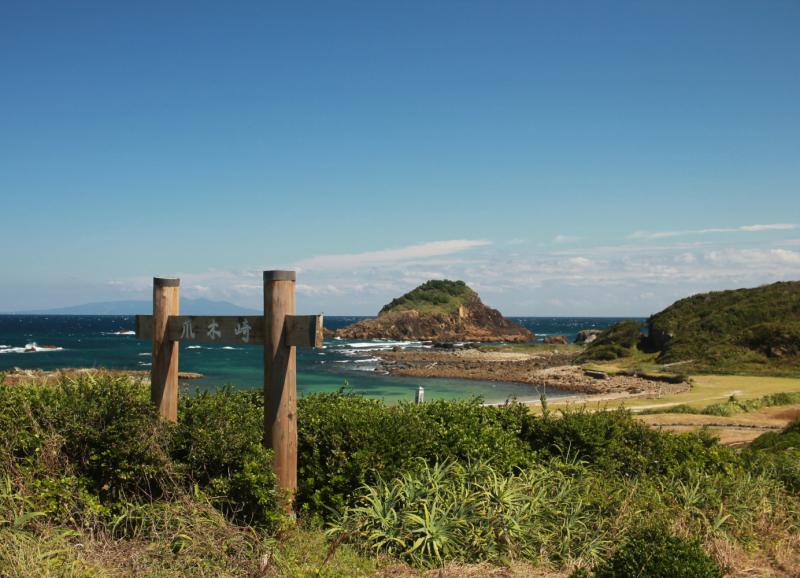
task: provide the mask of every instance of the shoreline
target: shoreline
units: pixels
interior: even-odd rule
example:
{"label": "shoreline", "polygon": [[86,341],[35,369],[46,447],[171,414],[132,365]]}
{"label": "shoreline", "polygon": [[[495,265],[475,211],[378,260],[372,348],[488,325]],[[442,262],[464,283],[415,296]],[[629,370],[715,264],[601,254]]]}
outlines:
{"label": "shoreline", "polygon": [[[83,376],[90,376],[100,373],[115,376],[127,375],[131,379],[140,379],[144,382],[149,383],[151,370],[122,370],[102,368],[60,368],[51,370],[31,369],[23,369],[16,366],[0,373],[5,375],[5,384],[14,385],[21,383],[28,383],[39,384],[60,379],[62,375],[73,379]],[[178,372],[178,379],[189,380],[203,378],[203,374],[188,372]]]}
{"label": "shoreline", "polygon": [[[589,402],[607,400],[648,398],[682,393],[692,388],[688,383],[670,383],[635,375],[607,375],[605,379],[599,379],[585,373],[582,367],[571,364],[579,353],[547,350],[539,352],[486,352],[475,349],[441,351],[398,351],[376,350],[365,351],[365,354],[382,359],[379,371],[387,375],[426,378],[448,378],[504,382],[529,386],[544,391],[548,388],[579,394],[565,398],[560,398],[552,403]],[[527,405],[536,405],[540,402],[526,402]]]}

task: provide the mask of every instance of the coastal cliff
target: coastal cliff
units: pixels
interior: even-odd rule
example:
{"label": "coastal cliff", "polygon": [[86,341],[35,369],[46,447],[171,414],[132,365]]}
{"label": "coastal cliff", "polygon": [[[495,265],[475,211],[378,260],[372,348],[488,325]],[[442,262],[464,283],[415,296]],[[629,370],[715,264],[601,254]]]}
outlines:
{"label": "coastal cliff", "polygon": [[367,319],[333,332],[326,332],[326,337],[339,337],[345,339],[381,339],[435,341],[514,342],[536,341],[536,335],[521,326],[504,318],[500,312],[483,304],[479,296],[462,281],[435,280],[427,282],[383,307],[376,319]]}

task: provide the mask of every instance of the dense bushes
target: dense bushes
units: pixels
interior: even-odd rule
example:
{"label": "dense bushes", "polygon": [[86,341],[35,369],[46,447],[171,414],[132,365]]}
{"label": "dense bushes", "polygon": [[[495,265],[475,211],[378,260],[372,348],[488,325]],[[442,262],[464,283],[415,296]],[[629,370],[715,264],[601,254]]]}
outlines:
{"label": "dense bushes", "polygon": [[[461,462],[451,461],[430,466],[423,462],[416,473],[407,472],[390,481],[379,478],[375,484],[362,487],[356,495],[355,506],[347,509],[330,524],[330,534],[336,538],[346,536],[375,553],[388,553],[416,565],[435,566],[455,560],[468,562],[517,558],[535,560],[541,557],[558,560],[583,558],[593,560],[607,551],[609,544],[604,530],[608,525],[604,505],[602,484],[585,470],[565,470],[548,463],[534,466],[511,475],[482,460]],[[593,488],[597,496],[592,500],[586,500],[586,488]]]}
{"label": "dense bushes", "polygon": [[620,549],[605,563],[599,564],[594,573],[594,578],[674,578],[678,576],[685,576],[693,578],[720,578],[721,574],[719,564],[703,551],[698,540],[693,540],[672,536],[664,532],[649,532],[632,539]]}
{"label": "dense bushes", "polygon": [[272,452],[263,447],[263,393],[258,390],[237,392],[230,385],[213,393],[206,392],[193,397],[183,397],[180,401],[172,455],[185,469],[189,477],[214,494],[214,504],[224,512],[244,521],[266,522],[275,516],[275,477],[272,470]]}
{"label": "dense bushes", "polygon": [[398,298],[394,299],[380,310],[378,317],[391,311],[409,309],[426,310],[438,306],[445,313],[455,309],[459,306],[467,303],[473,291],[462,281],[438,280],[430,280]]}
{"label": "dense bushes", "polygon": [[64,379],[50,386],[0,385],[0,420],[3,424],[0,452],[0,475],[16,480],[38,497],[37,507],[53,518],[110,516],[128,501],[167,499],[196,487],[213,495],[219,508],[237,518],[247,522],[268,523],[274,515],[276,502],[270,452],[262,448],[263,420],[249,393],[238,393],[230,389],[193,398],[182,396],[179,406],[180,421],[177,426],[161,419],[149,399],[149,389],[140,382],[131,383],[125,378],[87,376],[78,380]]}
{"label": "dense bushes", "polygon": [[324,507],[341,508],[361,485],[374,483],[379,476],[389,480],[420,465],[419,458],[430,464],[452,458],[460,460],[491,458],[493,466],[504,472],[528,467],[538,459],[559,458],[580,460],[603,471],[629,476],[650,475],[686,475],[690,470],[710,474],[731,472],[740,467],[740,461],[731,449],[718,445],[708,436],[666,434],[653,430],[624,410],[603,412],[567,411],[557,417],[547,413],[541,417],[530,414],[524,406],[514,403],[498,406],[480,406],[480,399],[448,402],[440,400],[419,405],[405,404],[387,407],[378,401],[342,391],[329,394],[317,394],[303,398],[298,402],[299,460],[298,502],[316,512],[325,513]]}
{"label": "dense bushes", "polygon": [[570,455],[604,471],[631,476],[644,475],[672,475],[685,476],[690,472],[713,473],[730,472],[740,467],[740,461],[731,449],[717,444],[715,440],[704,433],[699,436],[691,434],[667,434],[654,430],[625,410],[620,410],[590,413],[583,410],[565,411],[555,418],[547,412],[541,417],[526,416],[522,437],[533,450],[538,450],[551,456]]}
{"label": "dense bushes", "polygon": [[419,457],[429,463],[450,458],[462,460],[493,457],[495,466],[506,472],[513,467],[524,467],[531,463],[533,457],[519,438],[526,409],[516,404],[498,407],[481,407],[479,399],[449,402],[439,400],[420,405],[402,403],[390,408],[379,401],[341,391],[337,393],[312,395],[300,399],[298,405],[298,502],[315,511],[324,513],[326,508],[341,508],[363,483],[373,483],[379,476],[389,480],[406,470],[419,467]]}

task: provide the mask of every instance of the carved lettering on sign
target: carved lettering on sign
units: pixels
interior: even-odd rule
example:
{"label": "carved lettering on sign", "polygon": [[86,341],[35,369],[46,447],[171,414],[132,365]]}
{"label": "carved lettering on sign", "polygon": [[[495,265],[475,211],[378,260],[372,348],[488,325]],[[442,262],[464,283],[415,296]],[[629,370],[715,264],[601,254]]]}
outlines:
{"label": "carved lettering on sign", "polygon": [[195,334],[192,328],[191,321],[187,321],[183,323],[183,331],[181,335],[181,339],[187,338],[191,339],[195,339]]}
{"label": "carved lettering on sign", "polygon": [[242,324],[238,324],[235,330],[235,335],[242,335],[242,339],[245,344],[249,341],[249,335],[251,328],[246,318]]}
{"label": "carved lettering on sign", "polygon": [[208,325],[208,330],[207,335],[213,340],[218,337],[221,337],[221,332],[217,330],[219,326],[215,319],[212,319],[212,323]]}

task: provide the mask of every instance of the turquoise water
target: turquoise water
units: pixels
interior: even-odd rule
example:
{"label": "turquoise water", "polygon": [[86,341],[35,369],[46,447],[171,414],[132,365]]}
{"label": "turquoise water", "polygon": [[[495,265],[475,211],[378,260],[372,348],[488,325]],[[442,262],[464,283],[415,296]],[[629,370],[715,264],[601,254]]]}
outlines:
{"label": "turquoise water", "polygon": [[[0,315],[0,371],[12,367],[50,369],[65,367],[104,367],[118,369],[149,370],[151,342],[136,339],[132,334],[120,335],[119,330],[134,330],[134,316],[42,316]],[[412,342],[325,340],[324,349],[297,348],[298,394],[336,391],[346,383],[354,391],[392,403],[403,399],[413,400],[416,389],[421,386],[425,391],[425,399],[448,399],[482,395],[486,403],[500,403],[513,396],[522,401],[538,399],[539,393],[530,386],[499,382],[454,379],[393,377],[376,373],[380,360],[365,354],[367,350],[390,348],[397,345],[411,349],[423,347]],[[241,389],[263,386],[263,348],[257,346],[197,345],[180,344],[180,371],[202,373],[204,378],[187,382],[191,391],[219,386],[229,383]],[[510,318],[542,336],[564,334],[572,340],[579,329],[605,328],[621,318]],[[363,317],[325,317],[325,326],[332,329],[343,327]],[[548,397],[570,396],[574,394],[548,389]],[[42,345],[56,345],[58,349],[41,349]]]}

